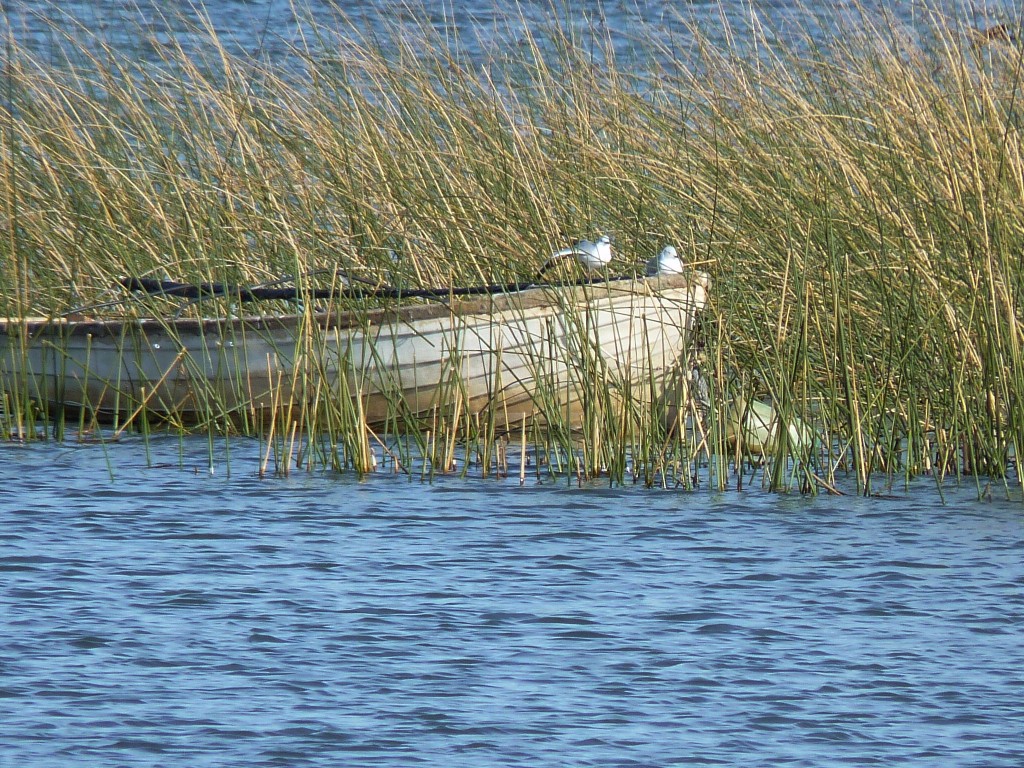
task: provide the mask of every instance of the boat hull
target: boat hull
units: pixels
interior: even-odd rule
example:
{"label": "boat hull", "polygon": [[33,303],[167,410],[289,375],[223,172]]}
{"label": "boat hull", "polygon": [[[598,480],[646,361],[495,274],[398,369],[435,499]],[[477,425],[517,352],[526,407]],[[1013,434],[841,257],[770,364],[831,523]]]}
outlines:
{"label": "boat hull", "polygon": [[82,412],[103,420],[127,420],[141,414],[194,425],[214,418],[263,419],[269,414],[286,414],[300,423],[316,408],[343,404],[348,415],[363,423],[401,428],[446,413],[464,413],[506,424],[537,418],[577,421],[589,403],[634,397],[638,387],[660,390],[689,341],[695,315],[706,303],[707,277],[692,279],[674,276],[530,290],[465,300],[387,307],[368,311],[205,320],[64,321],[25,320],[0,323],[0,380],[10,408],[30,402],[49,416],[61,411]]}

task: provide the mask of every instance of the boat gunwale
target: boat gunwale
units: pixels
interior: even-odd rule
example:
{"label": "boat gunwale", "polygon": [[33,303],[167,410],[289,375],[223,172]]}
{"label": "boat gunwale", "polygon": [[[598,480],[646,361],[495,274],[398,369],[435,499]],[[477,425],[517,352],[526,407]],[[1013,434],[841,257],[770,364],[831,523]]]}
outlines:
{"label": "boat gunwale", "polygon": [[[601,296],[601,291],[608,290],[609,295],[635,295],[641,287],[645,295],[657,296],[660,292],[702,287],[707,290],[708,278],[705,273],[696,272],[692,275],[633,276],[589,283],[537,285],[513,292],[502,292],[469,298],[457,297],[450,301],[432,301],[428,303],[376,307],[366,310],[353,309],[313,313],[307,316],[300,313],[286,314],[246,315],[228,318],[186,318],[164,319],[153,317],[97,319],[51,318],[37,317],[0,319],[0,336],[26,333],[30,335],[91,336],[97,337],[122,336],[126,331],[148,333],[171,331],[181,334],[197,334],[222,333],[240,328],[257,331],[290,330],[310,320],[323,330],[347,330],[444,318],[494,314],[510,310],[520,311],[546,307],[556,308],[565,302],[579,299],[592,300]],[[702,309],[704,302],[695,297],[693,312]]]}

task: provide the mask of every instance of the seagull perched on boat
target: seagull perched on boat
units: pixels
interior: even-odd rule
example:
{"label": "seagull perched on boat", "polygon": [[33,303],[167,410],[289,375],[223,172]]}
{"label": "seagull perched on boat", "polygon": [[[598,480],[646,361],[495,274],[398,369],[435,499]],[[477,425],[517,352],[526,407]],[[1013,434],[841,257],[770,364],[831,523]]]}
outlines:
{"label": "seagull perched on boat", "polygon": [[650,276],[673,274],[681,274],[683,271],[683,263],[679,256],[676,248],[671,245],[667,245],[659,254],[648,262],[646,272]]}
{"label": "seagull perched on boat", "polygon": [[610,236],[602,235],[597,241],[581,240],[571,247],[559,250],[553,254],[543,269],[546,269],[559,259],[570,256],[574,257],[589,271],[597,271],[605,268],[612,261],[612,249]]}

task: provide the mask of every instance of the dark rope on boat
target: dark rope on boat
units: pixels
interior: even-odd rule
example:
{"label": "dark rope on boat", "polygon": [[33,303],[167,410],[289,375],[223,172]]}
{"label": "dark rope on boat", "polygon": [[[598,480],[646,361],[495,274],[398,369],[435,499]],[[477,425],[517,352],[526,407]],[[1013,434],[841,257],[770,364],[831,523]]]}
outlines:
{"label": "dark rope on boat", "polygon": [[120,280],[121,285],[130,292],[141,292],[156,296],[163,296],[194,300],[224,296],[244,302],[281,300],[285,301],[308,300],[323,300],[341,297],[390,299],[417,298],[440,301],[452,298],[506,294],[520,292],[532,288],[578,286],[634,279],[630,276],[605,277],[601,276],[565,283],[518,283],[442,288],[401,289],[388,286],[370,287],[349,285],[339,288],[247,287],[218,283],[193,284],[147,278],[127,277]]}

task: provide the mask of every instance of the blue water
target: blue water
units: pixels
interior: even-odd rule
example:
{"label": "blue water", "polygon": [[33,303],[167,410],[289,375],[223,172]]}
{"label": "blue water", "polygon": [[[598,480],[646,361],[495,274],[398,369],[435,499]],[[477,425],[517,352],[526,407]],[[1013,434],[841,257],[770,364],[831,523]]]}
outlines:
{"label": "blue water", "polygon": [[5,445],[0,456],[0,766],[467,766],[1014,766],[1024,765],[1024,513],[1020,501],[977,500],[977,488],[948,485],[943,506],[930,479],[885,498],[777,496],[762,491],[698,492],[548,482],[440,477],[431,484],[381,471],[365,479],[325,472],[259,479],[260,446],[242,441],[216,450],[211,473],[207,442],[155,442],[148,459],[138,441],[107,445]]}
{"label": "blue water", "polygon": [[870,24],[911,40],[923,28],[937,23],[955,30],[986,28],[996,23],[1021,24],[1021,10],[1015,0],[928,0],[924,2],[875,1],[809,3],[804,0],[690,0],[520,0],[514,4],[489,0],[271,0],[5,0],[0,15],[0,31],[10,31],[22,45],[35,46],[44,58],[62,44],[55,30],[81,41],[89,34],[142,58],[159,58],[158,50],[174,42],[204,55],[193,43],[193,30],[208,23],[226,49],[283,68],[295,62],[295,50],[316,45],[315,28],[326,31],[352,29],[359,34],[388,35],[398,30],[414,34],[423,27],[432,29],[469,56],[480,60],[518,56],[517,46],[526,34],[541,38],[553,23],[572,33],[577,43],[597,54],[610,42],[622,67],[637,49],[659,48],[685,60],[695,29],[703,36],[722,45],[742,45],[746,31],[754,26],[768,40],[802,41],[807,32],[818,39],[834,35],[844,38]]}

